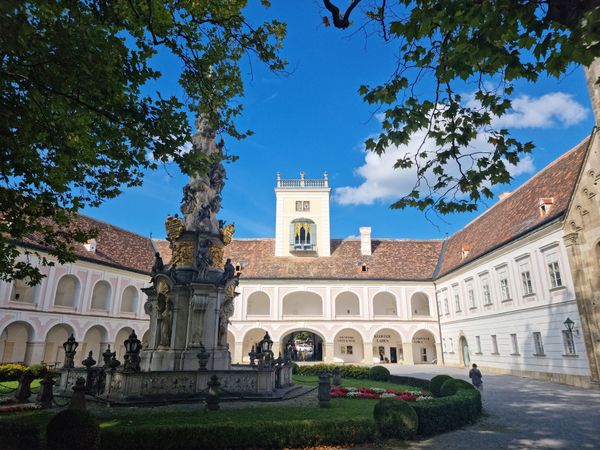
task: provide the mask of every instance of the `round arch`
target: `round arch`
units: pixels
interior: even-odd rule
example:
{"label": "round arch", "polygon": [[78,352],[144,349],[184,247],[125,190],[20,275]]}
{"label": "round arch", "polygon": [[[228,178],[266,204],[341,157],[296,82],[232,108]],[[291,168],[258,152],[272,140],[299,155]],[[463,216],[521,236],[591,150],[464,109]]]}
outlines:
{"label": "round arch", "polygon": [[142,336],[140,339],[142,343],[142,349],[147,349],[149,346],[149,340],[150,338],[149,329],[147,329],[140,335]]}
{"label": "round arch", "polygon": [[115,338],[115,342],[113,351],[116,352],[116,356],[123,364],[123,358],[125,354],[125,349],[124,342],[128,339],[130,335],[133,330],[131,327],[122,327],[118,332]]}
{"label": "round arch", "polygon": [[244,362],[249,362],[249,358],[248,353],[250,353],[252,346],[262,340],[267,331],[262,328],[254,328],[247,331],[244,335],[243,339],[241,361]]}
{"label": "round arch", "polygon": [[248,296],[247,303],[246,316],[270,316],[270,299],[269,295],[262,291],[257,291],[252,293]]}
{"label": "round arch", "polygon": [[89,352],[92,351],[94,360],[95,359],[100,365],[102,360],[102,353],[106,348],[108,337],[108,333],[105,327],[101,325],[93,325],[85,332],[84,337],[78,349],[76,357],[76,362],[80,363],[82,361],[87,357]]}
{"label": "round arch", "polygon": [[[62,367],[64,360],[64,352],[63,343],[72,335],[74,335],[74,330],[72,326],[68,324],[63,323],[52,326],[45,336],[43,362],[54,367]],[[76,358],[80,353],[80,348],[77,348]],[[75,336],[75,337],[77,341],[77,336]]]}
{"label": "round arch", "polygon": [[309,328],[293,327],[281,333],[280,342],[280,346],[282,353],[287,349],[290,353],[292,360],[299,361],[323,361],[325,356],[325,338],[321,333],[313,329]]}
{"label": "round arch", "polygon": [[374,295],[373,300],[373,312],[374,316],[397,316],[397,310],[398,312],[397,304],[397,300],[395,295],[391,293],[386,291],[382,291]]}
{"label": "round arch", "polygon": [[340,317],[349,316],[360,316],[360,301],[358,295],[355,293],[350,291],[346,291],[338,294],[335,299],[335,314],[336,318]]}
{"label": "round arch", "polygon": [[28,323],[21,321],[14,321],[5,326],[0,335],[0,363],[4,363],[19,362],[27,364],[31,364],[33,362],[28,360],[27,349],[27,344],[34,340],[35,332],[32,326]]}
{"label": "round arch", "polygon": [[121,304],[120,311],[127,313],[136,313],[138,308],[139,297],[139,293],[137,288],[132,285],[128,285],[123,291],[121,298]]}
{"label": "round arch", "polygon": [[323,316],[323,301],[321,296],[316,293],[308,291],[296,291],[285,295],[282,300],[282,312],[284,317],[303,316]]}
{"label": "round arch", "polygon": [[235,361],[235,337],[233,333],[229,330],[228,329],[227,336],[227,343],[231,361]]}
{"label": "round arch", "polygon": [[402,363],[404,359],[402,341],[403,343],[402,337],[398,331],[390,328],[382,328],[375,332],[372,340],[373,344],[373,363]]}
{"label": "round arch", "polygon": [[414,364],[429,364],[437,361],[436,344],[435,336],[431,331],[424,329],[420,329],[415,332],[411,338],[413,354],[413,360]]}
{"label": "round arch", "polygon": [[61,277],[57,286],[54,298],[54,305],[56,306],[74,308],[78,306],[80,294],[81,284],[79,280],[75,275],[68,274]]}
{"label": "round arch", "polygon": [[31,304],[37,304],[40,291],[41,283],[34,286],[30,286],[26,283],[28,283],[29,279],[19,279],[14,281],[12,285],[10,296],[10,301]]}
{"label": "round arch", "polygon": [[95,284],[92,292],[91,309],[103,311],[108,311],[110,308],[110,302],[112,295],[112,289],[111,284],[104,280],[100,280]]}
{"label": "round arch", "polygon": [[416,292],[412,294],[410,302],[411,308],[411,313],[413,317],[421,317],[425,316],[429,318],[430,314],[429,296],[423,292]]}
{"label": "round arch", "polygon": [[334,353],[333,358],[334,362],[348,363],[352,363],[362,362],[364,358],[364,351],[363,338],[360,332],[351,328],[346,328],[339,331],[334,338]]}

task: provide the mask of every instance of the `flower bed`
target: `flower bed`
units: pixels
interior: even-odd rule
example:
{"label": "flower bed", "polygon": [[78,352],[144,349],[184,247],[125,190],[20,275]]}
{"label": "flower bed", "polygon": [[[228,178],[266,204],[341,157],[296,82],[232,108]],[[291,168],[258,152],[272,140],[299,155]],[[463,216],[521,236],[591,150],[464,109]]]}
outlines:
{"label": "flower bed", "polygon": [[411,391],[398,391],[389,389],[379,388],[353,387],[343,388],[345,387],[336,387],[330,390],[331,398],[338,398],[342,397],[351,398],[366,398],[370,399],[391,398],[398,398],[410,402],[428,400],[433,398],[428,393],[417,390]]}

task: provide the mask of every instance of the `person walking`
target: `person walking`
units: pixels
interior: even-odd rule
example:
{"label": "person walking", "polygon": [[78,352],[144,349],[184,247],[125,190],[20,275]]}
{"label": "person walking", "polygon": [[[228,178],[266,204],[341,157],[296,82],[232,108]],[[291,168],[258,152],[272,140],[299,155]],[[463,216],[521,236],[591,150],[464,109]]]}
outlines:
{"label": "person walking", "polygon": [[473,363],[472,366],[471,370],[469,372],[469,377],[471,380],[473,385],[479,390],[482,395],[483,393],[483,389],[482,376],[481,371],[477,368],[477,364]]}

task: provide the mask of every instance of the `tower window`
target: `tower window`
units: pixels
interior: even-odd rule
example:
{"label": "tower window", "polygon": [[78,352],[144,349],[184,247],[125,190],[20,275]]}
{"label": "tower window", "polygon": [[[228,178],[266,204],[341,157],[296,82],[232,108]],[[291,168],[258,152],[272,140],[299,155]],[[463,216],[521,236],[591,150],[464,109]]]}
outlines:
{"label": "tower window", "polygon": [[306,212],[310,211],[310,201],[296,201],[295,206],[296,204],[296,212]]}
{"label": "tower window", "polygon": [[291,223],[291,238],[290,243],[291,251],[315,251],[316,239],[316,224],[308,219],[298,219]]}

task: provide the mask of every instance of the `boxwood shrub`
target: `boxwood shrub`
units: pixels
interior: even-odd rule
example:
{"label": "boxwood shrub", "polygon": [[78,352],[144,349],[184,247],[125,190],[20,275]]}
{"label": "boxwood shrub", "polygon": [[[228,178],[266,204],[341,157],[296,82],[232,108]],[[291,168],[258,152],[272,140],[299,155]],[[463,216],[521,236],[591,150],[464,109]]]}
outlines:
{"label": "boxwood shrub", "polygon": [[440,396],[445,397],[456,394],[459,389],[475,389],[473,385],[465,381],[460,379],[456,379],[452,378],[445,381],[442,385],[440,389]]}
{"label": "boxwood shrub", "polygon": [[333,372],[334,368],[339,367],[341,371],[341,376],[344,378],[365,379],[369,379],[369,367],[364,366],[346,365],[324,364],[315,364],[313,365],[299,365],[293,366],[293,373],[298,375],[311,376],[318,376],[324,371],[331,373]]}
{"label": "boxwood shrub", "polygon": [[452,379],[452,377],[448,375],[441,374],[433,377],[430,381],[430,392],[436,397],[440,397],[441,395],[441,388],[445,381]]}
{"label": "boxwood shrub", "polygon": [[379,381],[388,381],[390,377],[390,373],[388,369],[386,367],[382,366],[374,366],[369,369],[369,379]]}
{"label": "boxwood shrub", "polygon": [[99,425],[95,416],[90,412],[86,410],[65,409],[54,416],[47,425],[46,432],[46,444],[48,450],[95,450],[99,448]]}
{"label": "boxwood shrub", "polygon": [[414,436],[418,428],[418,417],[415,411],[408,402],[395,398],[382,398],[375,406],[373,412],[374,420],[381,437],[388,438],[410,439]]}
{"label": "boxwood shrub", "polygon": [[152,426],[127,428],[105,428],[101,430],[101,448],[108,450],[130,450],[134,448],[169,450],[198,448],[209,449],[234,448],[298,448],[371,442],[377,438],[377,430],[372,419],[360,419],[302,420],[269,422],[262,424],[235,424],[229,423],[192,426]]}
{"label": "boxwood shrub", "polygon": [[48,371],[44,365],[40,364],[36,364],[29,366],[30,367],[20,364],[0,364],[0,382],[5,381],[18,381],[23,373],[27,371],[31,373],[34,378],[43,378]]}

